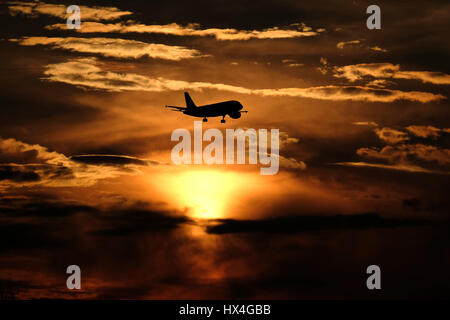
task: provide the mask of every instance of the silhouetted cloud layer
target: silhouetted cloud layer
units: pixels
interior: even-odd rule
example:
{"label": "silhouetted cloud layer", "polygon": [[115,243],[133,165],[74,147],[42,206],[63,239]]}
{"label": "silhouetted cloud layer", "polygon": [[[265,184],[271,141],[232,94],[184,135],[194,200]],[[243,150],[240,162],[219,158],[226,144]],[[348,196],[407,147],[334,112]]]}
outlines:
{"label": "silhouetted cloud layer", "polygon": [[131,164],[144,166],[148,164],[146,161],[136,158],[127,156],[113,155],[76,155],[69,158],[74,161],[87,164],[104,165],[126,165]]}
{"label": "silhouetted cloud layer", "polygon": [[434,141],[439,138],[441,133],[448,133],[449,129],[441,129],[431,126],[407,126],[405,131],[398,130],[386,127],[373,129],[379,139],[388,145],[381,148],[375,147],[358,148],[356,152],[358,156],[371,160],[379,161],[378,163],[362,162],[340,162],[335,164],[343,166],[360,167],[366,167],[413,172],[444,174],[450,174],[450,149],[444,148],[437,146],[420,143],[406,143],[417,137],[423,139],[432,138]]}
{"label": "silhouetted cloud layer", "polygon": [[0,139],[0,186],[7,186],[14,182],[17,185],[41,185],[57,187],[66,186],[89,186],[94,184],[101,179],[112,178],[125,174],[130,175],[140,174],[139,167],[151,164],[157,164],[157,161],[145,160],[141,160],[136,158],[124,156],[96,155],[81,155],[72,157],[68,157],[60,153],[48,151],[48,149],[39,145],[32,145],[13,139]]}
{"label": "silhouetted cloud layer", "polygon": [[441,166],[446,166],[450,165],[450,149],[441,149],[435,146],[420,144],[404,144],[400,145],[385,146],[381,149],[373,148],[361,148],[357,150],[357,154],[364,157],[382,160],[385,160],[391,163],[395,163],[408,164],[415,159],[417,160],[429,162],[435,162]]}
{"label": "silhouetted cloud layer", "polygon": [[443,174],[449,174],[446,172],[440,171],[427,169],[416,165],[408,164],[382,164],[378,163],[360,162],[339,162],[334,165],[353,167],[357,168],[360,167],[366,167],[371,168],[382,169],[402,171],[414,173],[422,173]]}
{"label": "silhouetted cloud layer", "polygon": [[273,233],[297,233],[314,231],[333,230],[358,229],[379,228],[390,228],[395,227],[425,225],[428,221],[413,219],[393,219],[383,218],[379,215],[375,213],[367,213],[369,214],[351,215],[321,216],[301,216],[281,218],[277,218],[262,220],[235,220],[231,219],[219,220],[217,225],[207,226],[207,232],[215,234],[238,233],[252,233],[256,232]]}

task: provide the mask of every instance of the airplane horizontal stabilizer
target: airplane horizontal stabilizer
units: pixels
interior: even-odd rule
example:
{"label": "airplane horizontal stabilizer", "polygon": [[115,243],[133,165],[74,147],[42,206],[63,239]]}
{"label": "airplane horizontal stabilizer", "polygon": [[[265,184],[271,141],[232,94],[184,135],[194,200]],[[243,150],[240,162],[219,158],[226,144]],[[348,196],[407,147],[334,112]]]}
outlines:
{"label": "airplane horizontal stabilizer", "polygon": [[187,109],[185,107],[171,106],[167,106],[167,105],[164,107],[169,108],[176,109],[171,111],[183,111]]}

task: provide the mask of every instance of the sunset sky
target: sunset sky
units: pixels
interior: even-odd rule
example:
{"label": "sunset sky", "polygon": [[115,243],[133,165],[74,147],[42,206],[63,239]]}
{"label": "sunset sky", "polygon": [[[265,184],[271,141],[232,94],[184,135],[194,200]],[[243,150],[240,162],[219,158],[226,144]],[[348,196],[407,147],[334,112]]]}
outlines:
{"label": "sunset sky", "polygon": [[[366,28],[368,1],[241,1],[45,1],[1,1],[0,58],[0,292],[12,292],[16,299],[43,298],[86,299],[361,298],[448,297],[450,290],[449,177],[450,169],[450,86],[449,1],[377,1],[381,9],[381,31]],[[187,90],[198,105],[230,100],[240,101],[248,113],[221,125],[220,118],[211,118],[202,129],[280,129],[280,171],[274,176],[260,175],[260,165],[174,165],[171,160],[171,133],[178,128],[193,129],[195,118],[167,110],[164,105],[185,106],[183,92]],[[366,267],[372,264],[381,266],[383,291],[366,290]],[[82,290],[72,292],[66,288],[66,266],[76,264],[82,269]],[[81,30],[68,30],[66,8],[74,3],[81,7]]]}

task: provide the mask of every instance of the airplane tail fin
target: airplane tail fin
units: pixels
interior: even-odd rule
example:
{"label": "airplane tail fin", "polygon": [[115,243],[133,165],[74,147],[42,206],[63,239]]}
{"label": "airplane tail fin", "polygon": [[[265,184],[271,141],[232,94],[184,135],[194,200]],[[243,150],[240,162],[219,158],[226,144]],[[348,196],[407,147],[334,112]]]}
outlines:
{"label": "airplane tail fin", "polygon": [[192,99],[191,98],[188,92],[184,92],[186,104],[186,106],[188,109],[195,108],[196,106]]}

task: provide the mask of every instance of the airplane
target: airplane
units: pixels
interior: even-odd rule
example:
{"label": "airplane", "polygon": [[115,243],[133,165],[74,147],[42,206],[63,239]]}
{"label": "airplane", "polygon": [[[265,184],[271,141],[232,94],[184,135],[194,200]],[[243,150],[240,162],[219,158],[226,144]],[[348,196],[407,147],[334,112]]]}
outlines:
{"label": "airplane", "polygon": [[239,119],[243,112],[247,113],[248,111],[242,111],[243,106],[239,101],[233,100],[223,102],[200,106],[196,106],[190,96],[188,92],[184,92],[185,99],[186,103],[186,107],[166,106],[166,108],[172,108],[171,111],[177,111],[182,112],[187,115],[203,118],[203,123],[208,121],[207,117],[215,117],[222,116],[221,123],[225,123],[225,116],[228,115],[234,119]]}

